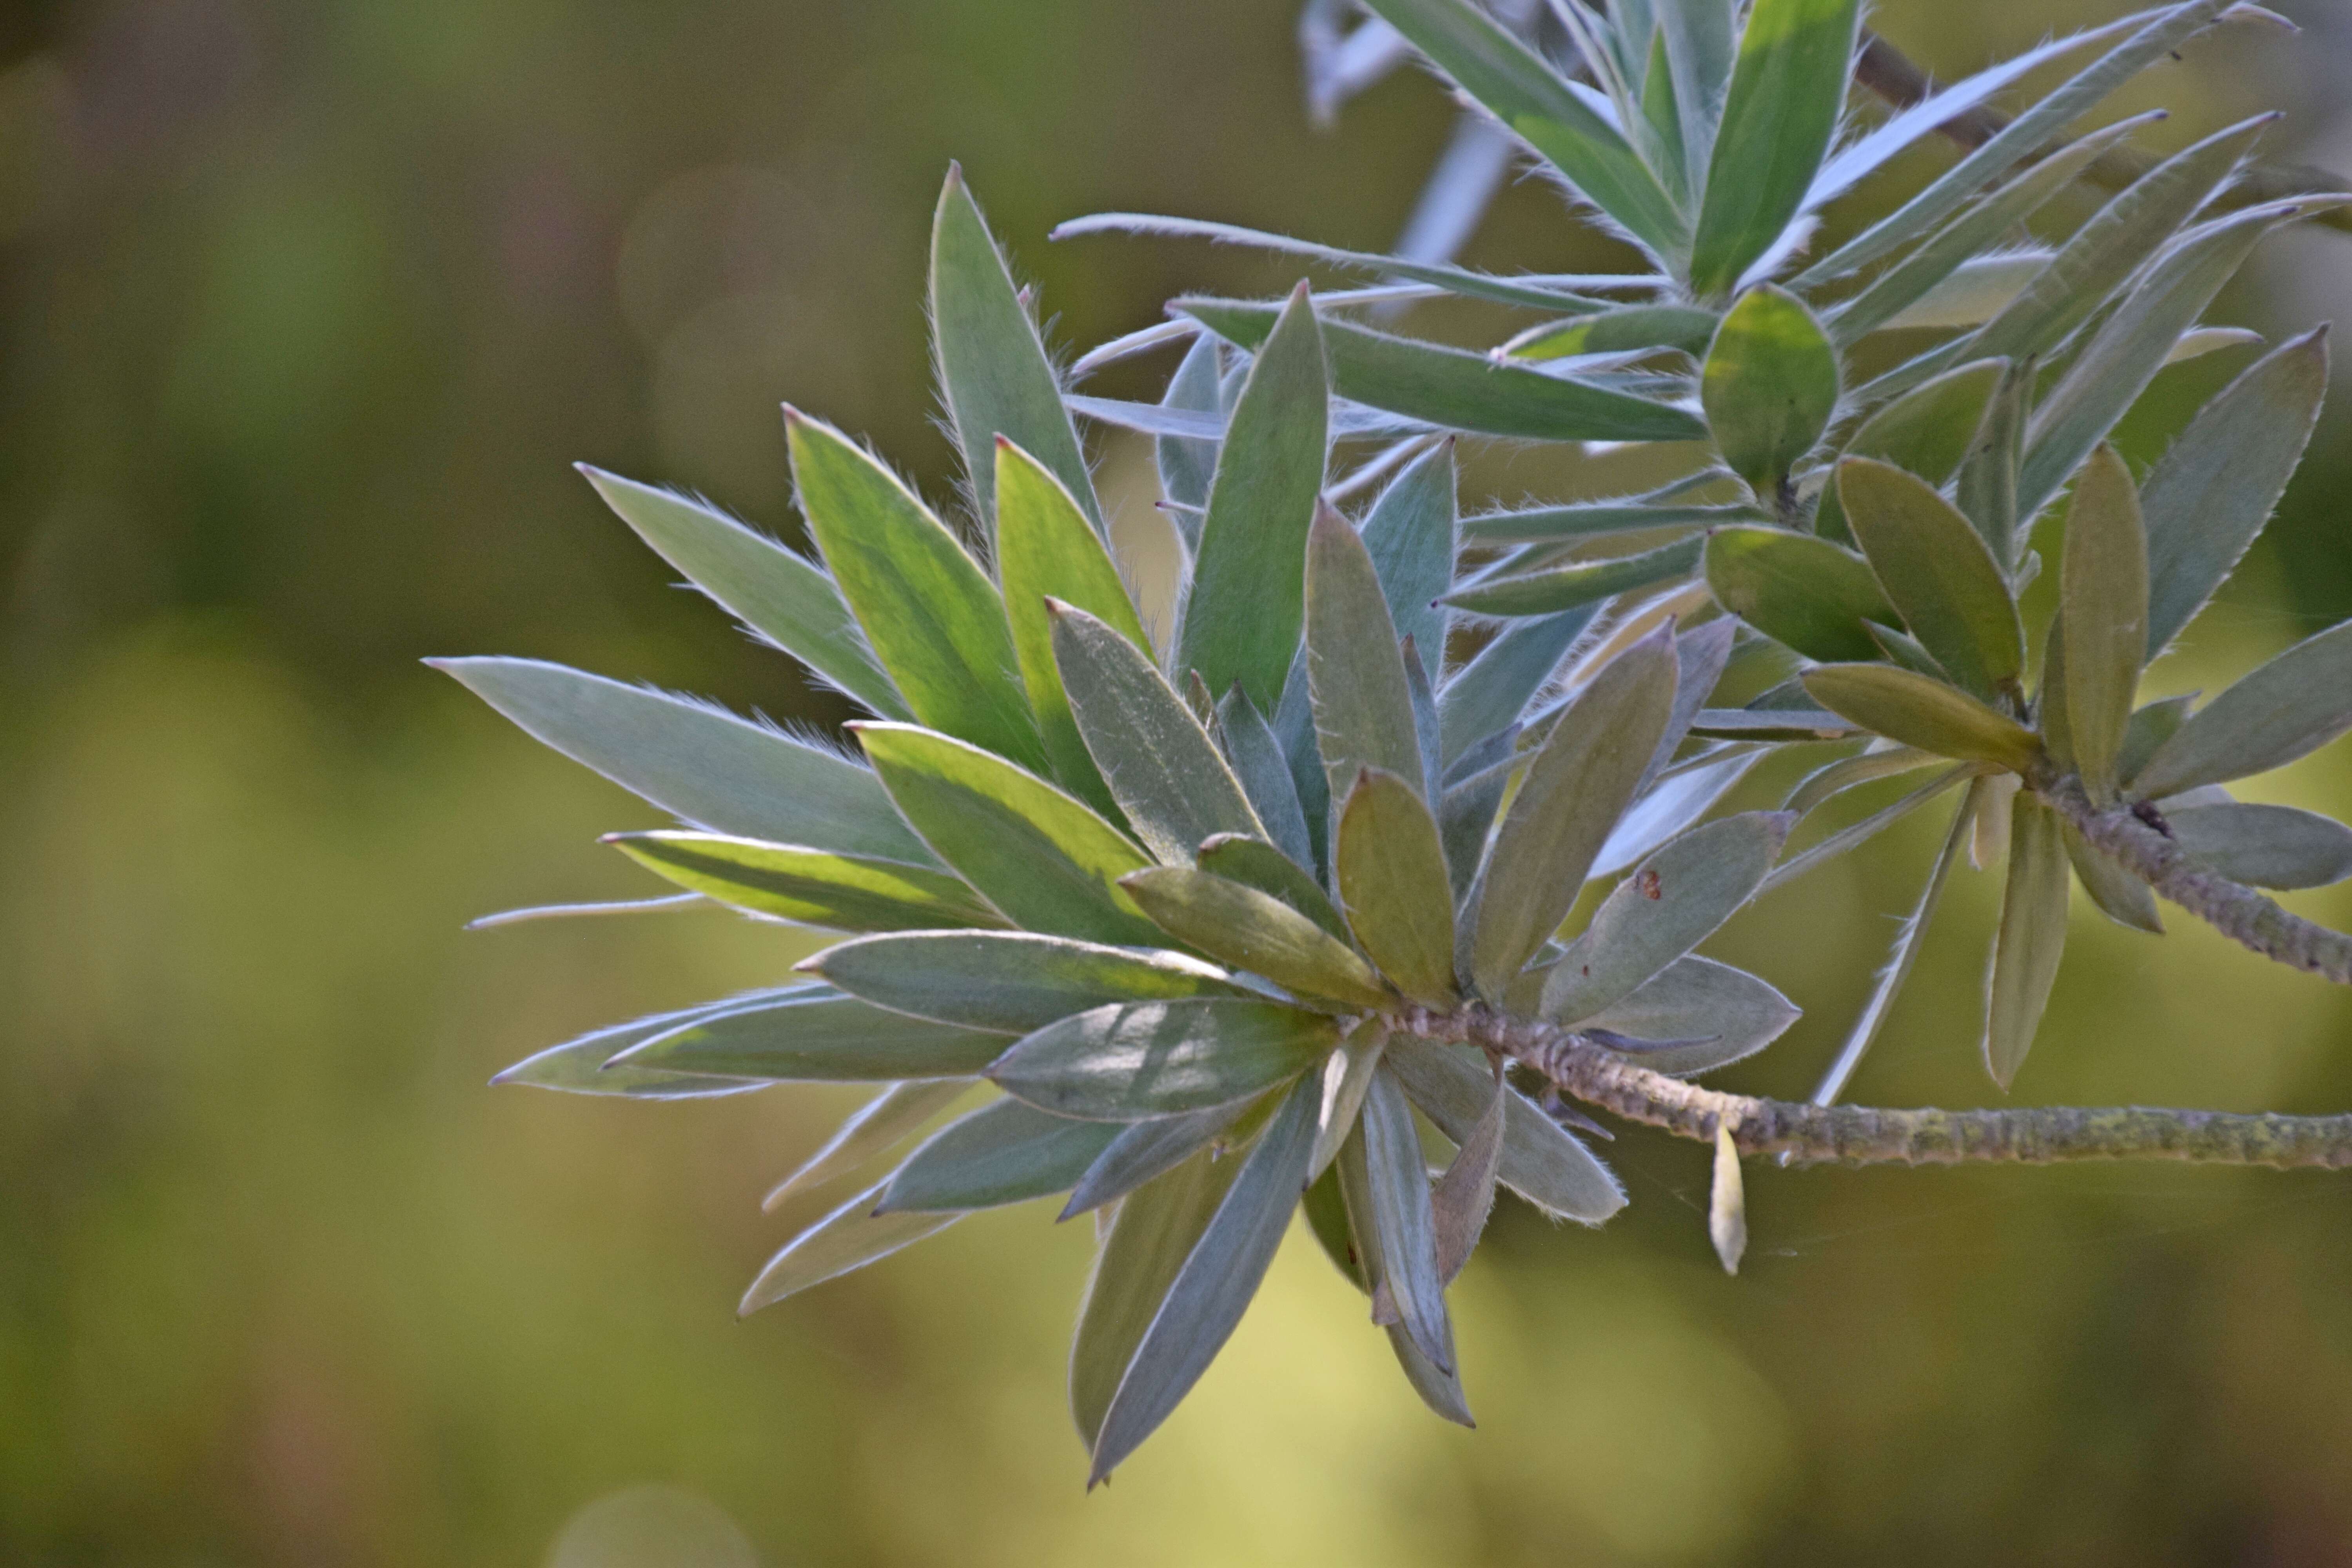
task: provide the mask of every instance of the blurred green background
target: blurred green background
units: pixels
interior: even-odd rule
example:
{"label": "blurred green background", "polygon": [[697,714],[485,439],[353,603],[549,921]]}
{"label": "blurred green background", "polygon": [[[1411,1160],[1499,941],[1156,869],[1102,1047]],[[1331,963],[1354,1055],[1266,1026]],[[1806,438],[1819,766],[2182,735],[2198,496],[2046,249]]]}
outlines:
{"label": "blurred green background", "polygon": [[[484,910],[654,890],[593,837],[656,814],[530,742],[415,661],[433,653],[527,652],[824,722],[843,710],[669,580],[566,468],[575,458],[691,486],[794,538],[776,407],[786,397],[866,435],[945,499],[950,450],[932,427],[919,300],[925,226],[944,163],[958,156],[1067,343],[1129,330],[1188,285],[1268,289],[1288,275],[1234,253],[1106,239],[1047,246],[1052,221],[1108,205],[1223,217],[1376,248],[1396,232],[1450,121],[1426,80],[1397,77],[1318,134],[1301,111],[1286,0],[804,1],[19,0],[0,13],[0,1564],[1661,1563],[2330,1563],[2352,1561],[2352,1187],[2341,1177],[2124,1168],[1943,1173],[1750,1170],[1748,1271],[1726,1279],[1704,1240],[1705,1150],[1633,1131],[1610,1151],[1636,1204],[1605,1232],[1556,1231],[1508,1205],[1457,1294],[1476,1434],[1423,1414],[1353,1295],[1299,1237],[1200,1393],[1105,1491],[1085,1497],[1060,1373],[1090,1238],[1039,1205],[971,1219],[919,1250],[737,1324],[736,1294],[803,1212],[763,1217],[757,1201],[854,1096],[779,1090],[712,1104],[622,1104],[484,1087],[493,1069],[582,1028],[773,980],[803,950],[776,931],[703,914],[460,932]],[[2078,903],[2072,959],[2017,1099],[2323,1110],[2352,1104],[2352,998],[2188,928],[2158,942],[2108,928]],[[1802,1093],[1852,1012],[1940,824],[1918,819],[1878,852],[1781,893],[1717,941],[1809,1008],[1799,1029],[1728,1084]],[[2206,687],[2352,607],[2352,422],[2336,413],[2264,544],[2157,683]],[[2352,24],[2312,0],[2300,39],[2247,28],[2201,44],[2115,106],[2174,105],[2168,145],[2269,105],[2291,111],[2273,151],[2352,163]],[[1859,1095],[1882,1102],[1983,1102],[1971,1005],[1996,889],[1965,875]],[[1891,0],[1879,26],[1948,72],[2115,7]],[[2352,300],[2352,239],[2294,235],[2226,299],[2222,318],[2276,331]],[[1508,190],[1474,247],[1490,266],[1606,264],[1532,181]],[[2128,432],[2140,462],[2245,351],[2170,371]],[[2338,745],[2251,793],[2352,812],[2352,749]],[[1126,529],[1150,529],[1148,455],[1114,441],[1100,454]],[[1493,494],[1550,483],[1544,461],[1494,455],[1472,477]],[[1106,376],[1097,390],[1150,395],[1150,363]],[[2352,910],[2341,889],[2294,901],[2340,925]]]}

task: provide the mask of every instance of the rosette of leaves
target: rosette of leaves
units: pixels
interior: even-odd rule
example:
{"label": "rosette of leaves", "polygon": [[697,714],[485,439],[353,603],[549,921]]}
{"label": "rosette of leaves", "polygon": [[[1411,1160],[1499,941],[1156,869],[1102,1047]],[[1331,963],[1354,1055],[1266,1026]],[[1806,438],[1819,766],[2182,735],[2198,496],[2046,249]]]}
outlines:
{"label": "rosette of leaves", "polygon": [[[1691,784],[1730,744],[1690,734],[1731,647],[1728,619],[1677,635],[1670,618],[1588,656],[1570,696],[1539,701],[1584,617],[1551,617],[1450,666],[1445,590],[1458,552],[1452,450],[1439,446],[1398,468],[1357,520],[1322,499],[1332,434],[1328,342],[1303,290],[1235,371],[1214,447],[1174,452],[1172,470],[1197,458],[1199,510],[1175,626],[1156,642],[1130,595],[1040,334],[969,194],[951,174],[936,215],[930,300],[941,395],[966,470],[970,528],[962,537],[875,455],[825,423],[787,410],[787,439],[813,560],[688,497],[588,470],[613,510],[722,607],[867,710],[846,750],[690,700],[525,659],[460,658],[443,667],[528,731],[677,816],[682,826],[610,839],[688,899],[841,935],[787,984],[603,1030],[530,1058],[501,1080],[655,1099],[733,1093],[786,1081],[870,1081],[877,1091],[777,1195],[859,1171],[858,1190],[786,1244],[743,1299],[751,1310],[891,1253],[977,1210],[1067,1194],[1062,1215],[1094,1215],[1101,1243],[1071,1363],[1072,1406],[1099,1479],[1167,1416],[1231,1333],[1300,1206],[1334,1262],[1363,1289],[1413,1387],[1441,1414],[1467,1422],[1445,1299],[1503,1186],[1550,1215],[1597,1225],[1625,1201],[1604,1164],[1473,1038],[1482,1019],[1543,1018],[1684,1075],[1759,1050],[1796,1016],[1771,985],[1691,952],[1761,883],[1790,819],[1749,812],[1694,827]],[[1560,930],[1588,880],[1631,870],[1571,941]]]}

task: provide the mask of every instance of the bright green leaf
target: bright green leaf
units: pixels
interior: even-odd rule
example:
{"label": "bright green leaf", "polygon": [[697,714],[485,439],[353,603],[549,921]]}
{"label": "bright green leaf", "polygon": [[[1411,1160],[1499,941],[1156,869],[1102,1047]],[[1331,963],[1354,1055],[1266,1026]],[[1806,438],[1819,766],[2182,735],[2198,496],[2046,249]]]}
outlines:
{"label": "bright green leaf", "polygon": [[801,923],[845,931],[904,931],[1003,924],[1003,920],[958,879],[919,867],[723,836],[673,832],[610,835],[605,841],[676,884],[739,907]]}
{"label": "bright green leaf", "polygon": [[[1836,407],[1840,388],[1839,357],[1804,302],[1777,287],[1766,285],[1748,290],[1726,314],[1706,353],[1699,386],[1709,429],[1725,461],[1769,508],[1779,503],[1793,465],[1820,440]],[[1816,4],[1819,0],[1791,0],[1791,4]],[[1842,0],[1850,16],[1852,0]]]}
{"label": "bright green leaf", "polygon": [[1263,976],[1296,993],[1365,1008],[1381,1009],[1394,1002],[1373,970],[1355,952],[1290,905],[1253,888],[1208,872],[1177,868],[1160,868],[1129,875],[1123,886],[1168,933],[1232,965]]}
{"label": "bright green leaf", "polygon": [[1849,458],[1839,462],[1838,482],[1847,521],[1891,603],[1898,609],[1911,632],[1961,685],[1984,699],[2016,690],[2023,670],[2024,638],[2018,611],[2005,574],[1970,522],[1924,479],[1874,459]]}
{"label": "bright green leaf", "polygon": [[2054,695],[2066,705],[2069,741],[2074,759],[2095,804],[2114,799],[2119,757],[2147,643],[2148,558],[2138,499],[2128,470],[2113,447],[2102,446],[2094,453],[2076,485],[2066,525],[2060,583],[2064,620],[2064,687]]}
{"label": "bright green leaf", "polygon": [[1866,562],[1826,540],[1779,529],[1741,527],[1717,530],[1706,542],[1704,569],[1717,603],[1761,632],[1810,658],[1829,662],[1868,661],[1879,657],[1864,621],[1892,621],[1896,615]]}
{"label": "bright green leaf", "polygon": [[2032,731],[1968,694],[1914,672],[1884,665],[1842,664],[1818,667],[1803,675],[1804,689],[1826,708],[1888,739],[1946,757],[1990,763],[2021,773],[2032,767],[2041,747]]}

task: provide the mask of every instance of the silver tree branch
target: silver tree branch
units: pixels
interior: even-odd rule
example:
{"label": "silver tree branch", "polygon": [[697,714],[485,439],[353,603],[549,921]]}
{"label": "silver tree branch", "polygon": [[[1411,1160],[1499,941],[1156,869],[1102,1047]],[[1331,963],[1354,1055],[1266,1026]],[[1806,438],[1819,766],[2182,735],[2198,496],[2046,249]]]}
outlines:
{"label": "silver tree branch", "polygon": [[1391,1023],[1433,1042],[1475,1045],[1521,1064],[1577,1100],[1696,1142],[1712,1142],[1717,1124],[1727,1125],[1743,1154],[1788,1156],[1792,1163],[1919,1165],[1988,1163],[2042,1163],[2090,1160],[2151,1159],[2289,1169],[2352,1167],[2352,1115],[2307,1117],[2143,1108],[2041,1108],[1952,1111],[1803,1104],[1726,1093],[1657,1073],[1569,1029],[1474,1007],[1444,1015],[1410,1008]]}

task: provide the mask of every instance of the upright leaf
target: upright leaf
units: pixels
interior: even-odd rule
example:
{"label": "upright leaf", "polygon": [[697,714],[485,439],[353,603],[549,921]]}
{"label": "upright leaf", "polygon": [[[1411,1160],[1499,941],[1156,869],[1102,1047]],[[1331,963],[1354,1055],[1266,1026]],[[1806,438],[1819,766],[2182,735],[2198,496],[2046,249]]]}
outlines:
{"label": "upright leaf", "polygon": [[1317,864],[1307,816],[1282,743],[1255,704],[1236,686],[1218,703],[1218,725],[1227,759],[1272,843],[1300,868]]}
{"label": "upright leaf", "polygon": [[2131,781],[2134,795],[2156,800],[2205,784],[2224,783],[2285,765],[2352,729],[2352,621],[2347,621],[2298,644],[2246,675],[2190,717],[2161,744]]}
{"label": "upright leaf", "polygon": [[1426,673],[1433,682],[1443,668],[1447,616],[1433,601],[1450,586],[1457,548],[1454,450],[1451,440],[1440,443],[1407,465],[1387,486],[1363,521],[1362,538],[1375,568],[1391,616],[1400,636],[1413,638]]}
{"label": "upright leaf", "polygon": [[1318,744],[1324,761],[1331,800],[1344,800],[1360,770],[1378,768],[1402,778],[1418,779],[1422,773],[1414,714],[1402,653],[1371,557],[1362,539],[1336,510],[1318,501],[1307,549],[1307,663]]}
{"label": "upright leaf", "polygon": [[1024,694],[1003,605],[996,587],[945,527],[889,469],[839,432],[787,409],[788,441],[799,504],[827,564],[880,658],[919,721],[1034,769],[1045,765],[1043,747]]}
{"label": "upright leaf", "polygon": [[1925,480],[1886,464],[1849,457],[1838,465],[1838,482],[1848,522],[1890,600],[1917,639],[1967,689],[1984,699],[2016,690],[2023,670],[2023,633],[2005,573],[1970,523]]}
{"label": "upright leaf", "polygon": [[[1779,504],[1791,468],[1820,439],[1835,409],[1841,386],[1837,353],[1807,307],[1794,296],[1769,284],[1747,291],[1725,316],[1705,359],[1700,389],[1707,424],[1725,462],[1746,481],[1767,507]],[[1786,0],[1783,9],[1821,5],[1823,0]],[[1852,17],[1853,0],[1832,0]]]}
{"label": "upright leaf", "polygon": [[2147,643],[2148,559],[2138,500],[2128,469],[2112,447],[2103,446],[2094,453],[2076,485],[2066,527],[2061,569],[2065,641],[2064,686],[2057,697],[2066,704],[2071,751],[2092,799],[2101,805],[2112,800],[2117,780],[2117,764]]}
{"label": "upright leaf", "polygon": [[656,832],[607,836],[607,839],[637,862],[678,885],[735,906],[793,921],[843,931],[901,931],[1000,925],[1003,920],[959,879],[921,867],[716,835]]}
{"label": "upright leaf", "polygon": [[1008,1097],[989,1103],[948,1124],[918,1148],[887,1183],[875,1212],[959,1212],[1009,1205],[1069,1190],[1121,1130],[1117,1124],[1057,1118]]}
{"label": "upright leaf", "polygon": [[2036,365],[2032,359],[2011,361],[1990,395],[1953,484],[1956,502],[2004,569],[2015,569],[2021,552],[2021,525],[2032,520],[2021,513],[2019,491],[2029,399],[2034,387]]}
{"label": "upright leaf", "polygon": [[[1169,514],[1189,552],[1198,552],[1202,521],[1220,447],[1218,441],[1164,436],[1155,439],[1155,458],[1163,492],[1175,510]],[[1214,334],[1198,331],[1161,398],[1162,407],[1221,416],[1221,345]]]}
{"label": "upright leaf", "polygon": [[1439,1009],[1452,1008],[1460,999],[1455,985],[1454,910],[1444,853],[1436,823],[1417,790],[1391,773],[1365,768],[1346,796],[1336,836],[1335,880],[1355,936],[1378,969],[1411,999]]}
{"label": "upright leaf", "polygon": [[1349,931],[1338,910],[1312,874],[1269,842],[1235,836],[1220,836],[1202,844],[1198,868],[1263,892],[1303,914],[1341,942],[1349,940]]}
{"label": "upright leaf", "polygon": [[1108,1005],[1060,1020],[1015,1042],[986,1074],[1009,1094],[1060,1116],[1122,1121],[1207,1110],[1254,1096],[1315,1067],[1338,1044],[1339,1027],[1328,1017],[1266,1000],[1208,999]]}
{"label": "upright leaf", "polygon": [[1177,868],[1161,868],[1131,875],[1123,885],[1167,932],[1232,965],[1263,976],[1301,994],[1328,999],[1360,1008],[1383,1009],[1392,1002],[1375,972],[1350,948],[1322,929],[1316,921],[1274,897],[1207,872]]}
{"label": "upright leaf", "polygon": [[1658,42],[1666,66],[1683,155],[1694,174],[1707,168],[1738,52],[1735,0],[1665,0],[1655,7]]}
{"label": "upright leaf", "polygon": [[1985,1060],[1995,1081],[2007,1089],[2032,1043],[2060,964],[2066,934],[2068,862],[2060,831],[2061,819],[2035,795],[2021,793],[2012,801],[2011,847],[2000,921],[1987,984],[1988,1018],[1984,1041]]}
{"label": "upright leaf", "polygon": [[835,944],[797,966],[849,993],[892,1011],[971,1027],[1023,1035],[1075,1014],[1111,1003],[1250,994],[1216,967],[1178,952],[1108,946],[1029,932],[933,931],[856,939]]}
{"label": "upright leaf", "polygon": [[1559,614],[1507,626],[1445,683],[1438,694],[1444,762],[1451,766],[1469,749],[1514,722],[1536,693],[1542,689],[1597,612],[1598,605],[1583,605]]}

